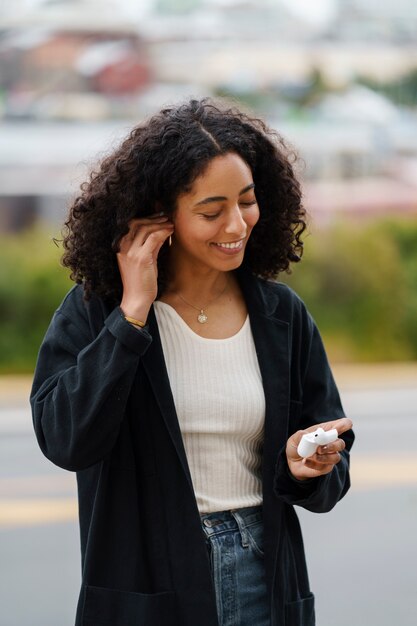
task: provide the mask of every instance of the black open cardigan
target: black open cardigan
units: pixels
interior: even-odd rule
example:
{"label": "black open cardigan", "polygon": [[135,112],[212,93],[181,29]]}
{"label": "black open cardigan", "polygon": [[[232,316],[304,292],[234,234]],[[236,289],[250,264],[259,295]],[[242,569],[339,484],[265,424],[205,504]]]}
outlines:
{"label": "black open cardigan", "polygon": [[[95,297],[85,303],[81,285],[72,288],[55,314],[41,346],[31,396],[34,426],[42,452],[59,467],[77,472],[82,563],[82,583],[75,626],[218,626],[214,593],[206,548],[153,308],[146,329],[138,330],[125,321],[121,310]],[[262,468],[265,566],[271,603],[271,626],[314,626],[314,595],[310,592],[301,534],[294,503],[316,513],[330,510],[349,490],[349,450],[353,442],[352,430],[343,435],[347,445],[340,463],[327,475],[300,483],[289,474],[285,454],[286,439],[296,430],[344,416],[340,400],[317,328],[301,300],[287,286],[258,278],[241,269],[237,274],[246,303],[264,387],[266,406]]]}

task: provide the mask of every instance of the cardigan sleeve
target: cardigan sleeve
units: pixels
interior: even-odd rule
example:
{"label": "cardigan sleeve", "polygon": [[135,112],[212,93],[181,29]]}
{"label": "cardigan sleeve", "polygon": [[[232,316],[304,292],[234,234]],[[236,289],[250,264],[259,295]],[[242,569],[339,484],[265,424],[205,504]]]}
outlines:
{"label": "cardigan sleeve", "polygon": [[[320,334],[312,318],[301,302],[301,318],[300,329],[293,345],[298,347],[293,352],[293,378],[294,386],[298,393],[299,400],[294,403],[294,413],[290,411],[289,422],[290,435],[299,430],[344,417],[344,413],[339,394],[328,361]],[[346,442],[346,448],[341,454],[341,460],[329,474],[303,481],[296,480],[289,471],[286,456],[285,447],[280,451],[276,467],[274,488],[277,496],[289,504],[295,504],[314,512],[326,512],[332,509],[350,488],[349,467],[349,451],[355,438],[351,430],[340,436]]]}
{"label": "cardigan sleeve", "polygon": [[92,330],[93,325],[90,318],[87,305],[83,302],[81,286],[71,290],[54,316],[47,331],[39,352],[30,399],[35,432],[41,449],[47,458],[60,467],[74,471],[84,469],[105,458],[114,446],[123,420],[129,395],[140,359],[150,345],[152,338],[146,329],[136,329],[126,321],[119,307],[112,310],[105,319],[100,321],[101,330],[96,335]]}

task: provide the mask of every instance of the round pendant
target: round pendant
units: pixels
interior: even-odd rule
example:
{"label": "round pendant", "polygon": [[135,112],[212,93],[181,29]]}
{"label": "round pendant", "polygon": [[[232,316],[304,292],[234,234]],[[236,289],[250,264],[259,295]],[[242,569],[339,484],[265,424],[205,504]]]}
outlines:
{"label": "round pendant", "polygon": [[203,310],[202,310],[198,316],[197,319],[199,323],[203,324],[207,322],[208,318],[205,314]]}

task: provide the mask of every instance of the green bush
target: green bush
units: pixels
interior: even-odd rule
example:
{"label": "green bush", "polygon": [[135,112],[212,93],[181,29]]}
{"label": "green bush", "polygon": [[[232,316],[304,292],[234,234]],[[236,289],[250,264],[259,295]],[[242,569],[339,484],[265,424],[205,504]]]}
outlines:
{"label": "green bush", "polygon": [[417,358],[417,221],[405,221],[373,222],[367,225],[338,224],[306,239],[305,254],[302,262],[289,277],[280,277],[295,289],[305,301],[320,327],[333,360],[346,361],[357,360],[362,361],[407,360]]}
{"label": "green bush", "polygon": [[382,227],[389,235],[394,242],[400,254],[402,267],[406,284],[407,296],[404,305],[404,326],[412,352],[413,357],[417,358],[417,220],[411,222],[407,220],[387,221]]}
{"label": "green bush", "polygon": [[68,278],[68,274],[59,264],[61,251],[44,232],[33,231],[18,235],[3,235],[0,239],[0,373],[21,373],[33,371],[39,347],[53,313],[71,284]]}

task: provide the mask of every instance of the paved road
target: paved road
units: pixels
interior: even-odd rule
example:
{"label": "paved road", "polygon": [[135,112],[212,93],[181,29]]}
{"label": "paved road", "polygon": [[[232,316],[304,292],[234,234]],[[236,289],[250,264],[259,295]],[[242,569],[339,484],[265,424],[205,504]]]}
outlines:
{"label": "paved road", "polygon": [[[417,622],[417,532],[417,384],[398,384],[390,389],[374,380],[370,389],[361,383],[357,389],[347,388],[342,395],[346,411],[354,419],[357,438],[352,464],[353,487],[347,498],[327,515],[314,515],[304,511],[299,511],[304,533],[312,588],[316,594],[318,626],[414,626]],[[51,465],[40,453],[31,430],[29,413],[24,406],[5,406],[0,403],[0,626],[72,626],[80,577],[79,553],[74,476]]]}
{"label": "paved road", "polygon": [[311,586],[317,596],[317,618],[318,626],[410,626],[417,625],[417,531],[417,384],[412,388],[364,390],[342,394],[346,412],[353,417],[357,439],[352,457],[352,489],[344,500],[331,512],[322,516],[300,511],[309,565]]}

